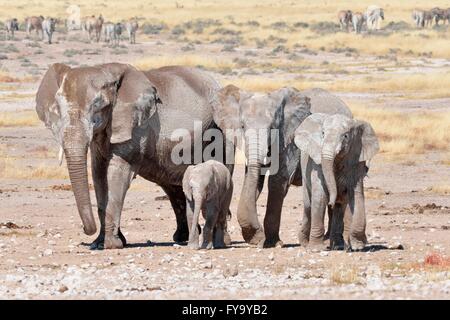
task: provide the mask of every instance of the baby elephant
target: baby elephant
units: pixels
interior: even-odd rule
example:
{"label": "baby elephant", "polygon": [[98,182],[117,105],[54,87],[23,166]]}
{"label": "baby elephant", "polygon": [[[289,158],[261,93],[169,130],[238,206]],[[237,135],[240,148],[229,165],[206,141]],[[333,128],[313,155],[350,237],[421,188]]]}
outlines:
{"label": "baby elephant", "polygon": [[198,223],[200,210],[202,210],[205,221],[203,232],[203,240],[202,249],[221,248],[225,246],[224,241],[224,231],[226,228],[226,220],[232,196],[233,188],[233,184],[230,172],[222,163],[213,160],[209,160],[204,163],[188,167],[183,178],[183,190],[186,196],[187,217],[190,228],[188,247],[195,249],[199,249],[199,236]]}
{"label": "baby elephant", "polygon": [[[369,162],[379,149],[378,141],[374,131],[368,122],[356,120],[340,114],[329,115],[321,113],[316,113],[309,116],[297,129],[295,133],[295,143],[301,151],[301,160],[304,206],[304,213],[302,225],[299,235],[300,244],[304,245],[324,247],[324,216],[327,204],[331,214],[330,249],[340,249],[345,246],[343,235],[345,233],[348,249],[362,250],[367,242],[365,234],[366,225],[363,180],[368,170]],[[344,224],[344,214],[348,204],[350,213]]]}

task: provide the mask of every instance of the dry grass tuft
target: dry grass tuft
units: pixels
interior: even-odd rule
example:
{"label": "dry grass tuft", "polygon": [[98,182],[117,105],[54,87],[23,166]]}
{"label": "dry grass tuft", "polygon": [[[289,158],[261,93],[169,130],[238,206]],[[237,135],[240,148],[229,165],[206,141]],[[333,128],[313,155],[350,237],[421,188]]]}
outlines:
{"label": "dry grass tuft", "polygon": [[171,65],[178,65],[198,67],[202,67],[209,70],[217,71],[221,71],[235,67],[235,64],[230,60],[222,58],[216,58],[198,55],[179,55],[175,56],[158,56],[146,58],[138,61],[133,64],[139,69],[145,70]]}
{"label": "dry grass tuft", "polygon": [[59,166],[49,166],[44,163],[38,165],[28,166],[23,166],[19,164],[19,159],[14,158],[10,157],[4,157],[0,159],[0,178],[19,179],[68,179],[68,174],[67,170],[65,166],[57,167]]}
{"label": "dry grass tuft", "polygon": [[37,126],[40,122],[35,111],[24,111],[22,112],[0,112],[0,127],[11,127],[32,126]]}
{"label": "dry grass tuft", "polygon": [[334,284],[340,285],[347,284],[358,283],[359,281],[358,273],[356,268],[347,266],[345,267],[335,268],[331,270],[330,275],[330,281]]}
{"label": "dry grass tuft", "polygon": [[355,118],[368,121],[373,127],[380,141],[380,152],[391,155],[422,154],[428,151],[447,151],[450,145],[450,136],[448,132],[450,121],[450,112],[429,112],[425,111],[417,112],[407,112],[393,111],[377,108],[369,108],[362,105],[354,104],[349,104]]}

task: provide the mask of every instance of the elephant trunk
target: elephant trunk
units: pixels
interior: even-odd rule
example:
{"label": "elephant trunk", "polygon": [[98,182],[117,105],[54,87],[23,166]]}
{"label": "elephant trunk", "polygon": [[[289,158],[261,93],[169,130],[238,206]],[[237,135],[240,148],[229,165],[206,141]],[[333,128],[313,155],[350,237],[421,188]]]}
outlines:
{"label": "elephant trunk", "polygon": [[335,156],[334,152],[325,148],[325,150],[322,150],[322,154],[321,158],[323,174],[324,176],[329,195],[329,206],[334,207],[336,201],[337,195],[337,188],[334,170],[334,162]]}
{"label": "elephant trunk", "polygon": [[237,218],[242,230],[242,234],[245,241],[249,243],[258,244],[253,241],[260,241],[254,237],[258,232],[262,232],[262,228],[258,221],[256,204],[257,198],[257,192],[259,176],[261,172],[261,164],[263,160],[260,144],[252,138],[251,138],[246,141],[246,152],[248,160],[247,166],[247,170],[238,206],[237,214]]}
{"label": "elephant trunk", "polygon": [[66,158],[69,175],[79,214],[83,224],[85,234],[92,235],[96,232],[96,226],[92,210],[89,189],[87,169],[87,151],[88,143],[79,142],[85,140],[76,138],[80,138],[80,132],[84,132],[71,127],[68,127],[65,133],[64,146],[64,150]]}

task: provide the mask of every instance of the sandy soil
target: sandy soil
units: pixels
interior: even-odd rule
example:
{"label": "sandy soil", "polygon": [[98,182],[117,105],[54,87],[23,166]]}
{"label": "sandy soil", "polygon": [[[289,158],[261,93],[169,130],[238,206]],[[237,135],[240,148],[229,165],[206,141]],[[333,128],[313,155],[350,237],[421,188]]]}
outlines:
{"label": "sandy soil", "polygon": [[[398,162],[388,162],[380,155],[374,158],[366,185],[369,247],[366,252],[311,252],[297,245],[297,234],[302,211],[301,189],[292,186],[284,203],[280,236],[287,246],[274,249],[260,249],[249,247],[243,242],[235,215],[231,220],[229,230],[234,244],[224,250],[192,251],[171,241],[175,227],[175,218],[169,202],[160,198],[164,192],[156,185],[138,178],[134,182],[127,196],[122,218],[122,228],[129,244],[124,250],[90,251],[87,244],[94,238],[83,235],[68,179],[2,179],[0,183],[0,298],[35,298],[54,299],[93,298],[164,299],[199,298],[342,299],[346,298],[373,299],[399,298],[450,299],[450,263],[438,265],[426,257],[430,254],[446,257],[450,256],[450,201],[448,196],[431,192],[429,188],[450,181],[450,172],[440,153],[432,153]],[[116,61],[129,63],[149,55],[181,52],[182,44],[165,39],[143,39],[136,46],[127,46],[126,54],[113,54],[113,49],[104,46],[60,39],[52,46],[40,43],[43,54],[34,54],[36,48],[29,46],[30,40],[10,41],[18,48],[18,52],[7,53],[8,59],[1,61],[3,69],[13,71],[18,76],[41,75],[50,63],[58,61],[81,65]],[[34,167],[43,163],[50,168],[57,168],[57,149],[50,132],[40,125],[31,127],[0,127],[0,142],[2,149],[20,165]],[[0,90],[0,111],[33,110],[33,95],[39,83],[37,79],[25,84],[11,83],[12,88]],[[405,100],[397,100],[391,107],[406,110],[419,108],[436,109],[449,108],[449,99]],[[235,190],[231,210],[235,213],[243,176],[243,166],[237,166],[234,178]],[[341,54],[322,53],[308,58],[351,64],[352,59]],[[449,61],[427,59],[426,65],[416,63],[426,72],[433,72],[434,68],[448,68]],[[341,96],[369,101],[371,105],[380,104],[380,95],[346,93]],[[196,45],[198,52],[214,55],[221,51],[214,44]],[[264,190],[258,205],[261,222],[267,196]],[[68,58],[63,52],[73,47],[84,53]],[[11,92],[22,94],[22,99],[7,97]],[[239,56],[242,52],[219,53],[230,57]],[[288,73],[277,71],[272,76],[290,77]],[[372,61],[373,57],[361,57],[362,61]],[[25,57],[30,61],[24,64],[19,57]],[[95,205],[95,198],[93,190],[90,195]]]}

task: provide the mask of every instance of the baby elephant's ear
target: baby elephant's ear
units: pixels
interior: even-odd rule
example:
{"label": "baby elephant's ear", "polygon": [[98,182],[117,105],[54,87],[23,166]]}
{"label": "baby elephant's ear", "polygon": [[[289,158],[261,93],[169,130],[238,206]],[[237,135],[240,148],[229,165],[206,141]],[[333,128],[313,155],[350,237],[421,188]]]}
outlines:
{"label": "baby elephant's ear", "polygon": [[321,164],[321,152],[323,141],[322,133],[323,127],[323,123],[327,116],[326,114],[316,113],[307,117],[300,125],[295,132],[295,136],[294,141],[296,145],[302,152],[306,152],[313,160],[317,164]]}
{"label": "baby elephant's ear", "polygon": [[192,189],[189,182],[190,182],[190,173],[192,166],[190,166],[186,169],[182,182],[182,188],[185,195],[188,200],[191,201],[193,200],[192,193]]}
{"label": "baby elephant's ear", "polygon": [[372,127],[368,122],[357,120],[356,125],[362,132],[361,138],[362,142],[362,148],[359,161],[366,161],[368,166],[370,161],[380,149],[378,139]]}

